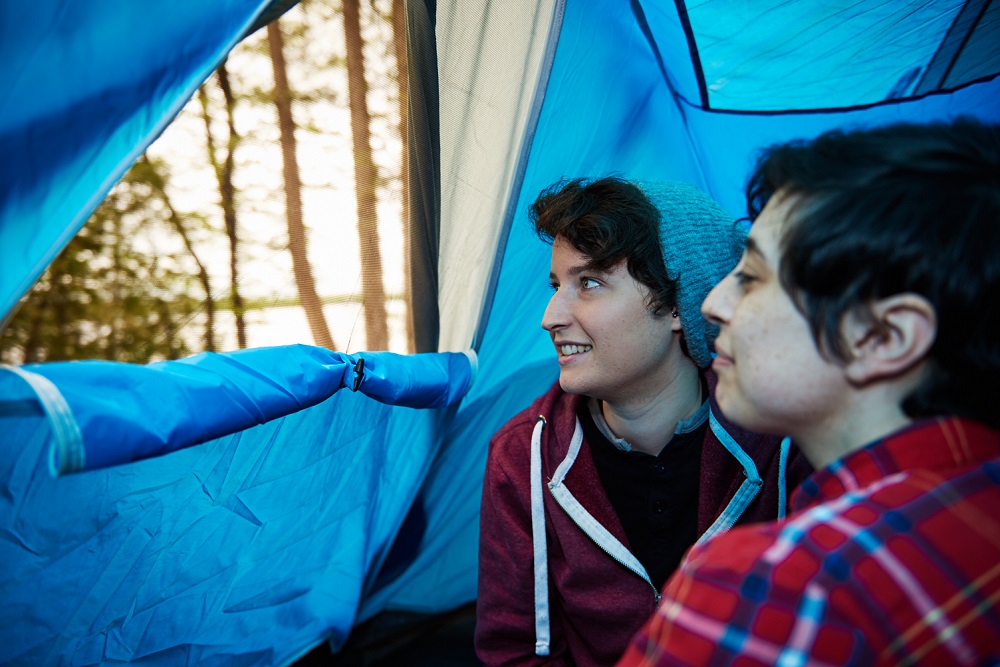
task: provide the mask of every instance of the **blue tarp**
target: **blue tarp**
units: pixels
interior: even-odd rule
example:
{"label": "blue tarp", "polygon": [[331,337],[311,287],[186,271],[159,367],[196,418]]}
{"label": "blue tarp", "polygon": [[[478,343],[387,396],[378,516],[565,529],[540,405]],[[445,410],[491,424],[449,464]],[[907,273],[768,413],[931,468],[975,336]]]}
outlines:
{"label": "blue tarp", "polygon": [[[550,74],[539,92],[540,113],[527,135],[516,201],[477,342],[480,370],[475,384],[458,406],[425,410],[384,405],[359,393],[341,392],[305,410],[199,445],[133,463],[56,478],[48,474],[53,427],[20,382],[5,385],[8,408],[0,430],[0,661],[29,665],[138,661],[160,664],[286,664],[328,635],[337,647],[354,623],[388,608],[437,612],[474,599],[480,484],[489,435],[557,377],[552,350],[539,324],[548,295],[548,248],[533,236],[524,213],[539,190],[561,177],[615,173],[636,178],[673,178],[701,186],[737,215],[743,214],[742,185],[757,151],[765,145],[838,127],[948,118],[964,112],[1000,123],[1000,81],[991,69],[956,87],[907,98],[907,72],[918,82],[942,52],[926,35],[954,34],[956,2],[918,3],[933,15],[916,23],[836,23],[837,7],[828,3],[761,3],[753,18],[735,12],[737,3],[586,2],[561,3]],[[0,142],[7,158],[0,174],[0,313],[6,313],[83,221],[101,197],[268,4],[176,2],[166,7],[107,2],[98,13],[81,0],[41,0],[0,7],[0,61],[7,75],[0,86]],[[850,21],[908,14],[906,2],[853,3]],[[834,40],[810,39],[812,24],[788,36],[802,16],[812,16]],[[860,54],[869,86],[845,85],[839,75],[860,73]],[[194,420],[214,409],[212,399],[182,413]],[[100,397],[98,373],[80,378]],[[148,421],[162,418],[154,400]],[[996,42],[979,59],[996,58]]]}
{"label": "blue tarp", "polygon": [[195,447],[123,466],[54,478],[48,472],[48,431],[38,420],[5,425],[0,516],[0,664],[87,664],[139,660],[159,664],[284,664],[328,636],[340,642],[353,623],[366,581],[387,555],[394,536],[440,446],[435,435],[445,414],[384,406],[356,393],[342,392],[310,410]]}
{"label": "blue tarp", "polygon": [[[461,398],[471,386],[475,371],[475,353],[427,353],[407,356],[386,352],[364,352],[351,355],[301,344],[220,353],[203,353],[183,360],[153,363],[145,366],[105,361],[60,362],[0,368],[0,414],[26,411],[47,415],[54,429],[51,463],[53,474],[96,469],[158,456],[249,428],[319,404],[344,387],[390,405],[429,409],[447,407]],[[36,394],[23,399],[18,380],[30,385]],[[9,401],[6,394],[15,392],[19,397]]]}

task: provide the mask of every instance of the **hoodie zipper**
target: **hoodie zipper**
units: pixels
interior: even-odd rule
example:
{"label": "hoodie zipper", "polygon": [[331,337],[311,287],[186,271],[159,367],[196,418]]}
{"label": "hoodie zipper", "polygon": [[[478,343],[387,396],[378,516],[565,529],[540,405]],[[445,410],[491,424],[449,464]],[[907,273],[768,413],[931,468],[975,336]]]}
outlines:
{"label": "hoodie zipper", "polygon": [[[654,595],[654,602],[658,605],[661,598],[660,592],[653,583],[646,572],[631,553],[602,525],[589,513],[560,481],[558,484],[550,482],[548,486],[555,500],[580,529],[603,551],[612,559],[639,577],[649,585]],[[610,547],[606,541],[612,541],[636,560],[635,564],[629,562]]]}
{"label": "hoodie zipper", "polygon": [[[557,467],[547,485],[553,498],[580,529],[603,551],[618,563],[644,580],[654,592],[654,602],[657,606],[661,598],[660,593],[637,558],[625,546],[588,512],[563,483],[565,477],[575,461],[583,442],[582,427],[577,419],[576,426],[565,458]],[[632,563],[621,554],[615,553],[619,550],[631,557]]]}
{"label": "hoodie zipper", "polygon": [[661,599],[661,594],[652,583],[648,575],[645,571],[639,572],[636,571],[620,558],[603,546],[602,544],[595,542],[599,548],[614,560],[630,571],[634,573],[644,580],[650,587],[654,594],[654,605],[658,606]]}

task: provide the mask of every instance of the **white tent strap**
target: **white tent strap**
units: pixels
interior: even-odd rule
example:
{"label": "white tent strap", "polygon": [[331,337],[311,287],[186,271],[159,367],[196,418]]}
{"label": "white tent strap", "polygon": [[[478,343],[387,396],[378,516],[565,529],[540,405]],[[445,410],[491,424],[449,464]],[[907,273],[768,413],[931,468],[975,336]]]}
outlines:
{"label": "white tent strap", "polygon": [[5,370],[16,375],[26,382],[36,395],[40,405],[51,425],[54,443],[50,450],[49,469],[53,476],[80,471],[84,468],[85,456],[82,433],[68,404],[58,388],[47,378],[15,366],[0,364],[0,370]]}

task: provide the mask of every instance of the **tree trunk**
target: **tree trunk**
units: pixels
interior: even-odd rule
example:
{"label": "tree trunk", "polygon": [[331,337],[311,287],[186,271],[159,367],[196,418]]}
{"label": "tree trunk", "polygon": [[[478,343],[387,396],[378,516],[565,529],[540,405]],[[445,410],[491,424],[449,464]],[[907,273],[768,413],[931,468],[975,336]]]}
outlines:
{"label": "tree trunk", "polygon": [[212,292],[209,273],[197,253],[182,219],[173,206],[167,191],[164,177],[157,169],[156,164],[144,155],[139,159],[149,168],[148,181],[163,204],[167,212],[168,219],[181,238],[186,249],[194,261],[198,269],[198,278],[205,293],[205,305],[206,321],[204,338],[205,350],[212,352],[216,351],[214,332],[215,324],[215,304]]}
{"label": "tree trunk", "polygon": [[403,255],[405,316],[407,347],[409,353],[415,352],[415,343],[414,324],[412,312],[412,278],[410,270],[409,169],[408,120],[408,101],[409,97],[406,34],[406,20],[404,0],[393,0],[392,7],[393,42],[397,73],[399,120],[399,133],[401,145],[401,163],[400,174],[402,198],[401,205],[401,217],[404,242]]}
{"label": "tree trunk", "polygon": [[303,219],[301,195],[301,184],[297,159],[297,150],[290,92],[284,55],[283,37],[278,19],[267,25],[268,42],[275,82],[274,101],[278,115],[282,155],[288,235],[294,275],[301,303],[304,309],[315,344],[335,351],[335,346],[323,312],[323,305],[317,293],[310,263],[308,259],[306,233]]}
{"label": "tree trunk", "polygon": [[196,252],[181,218],[174,208],[165,191],[161,190],[160,194],[168,213],[169,219],[171,223],[181,237],[185,247],[193,259],[198,269],[198,277],[205,294],[205,312],[206,316],[204,337],[205,351],[212,352],[216,351],[214,331],[215,327],[215,303],[211,288],[210,278],[207,269],[201,261]]}
{"label": "tree trunk", "polygon": [[233,182],[234,160],[235,148],[239,141],[239,136],[236,131],[234,114],[235,102],[230,84],[225,59],[217,69],[219,84],[225,98],[227,122],[229,133],[229,138],[219,179],[219,186],[227,233],[230,241],[230,267],[232,302],[237,332],[237,342],[240,349],[246,348],[245,305],[239,289],[238,268],[238,240],[235,201],[235,188]]}
{"label": "tree trunk", "polygon": [[46,290],[41,293],[36,309],[30,323],[24,345],[24,364],[41,362],[45,360],[40,342],[42,338],[41,331],[50,304],[52,287],[51,283]]}
{"label": "tree trunk", "polygon": [[343,18],[347,51],[348,89],[355,173],[355,184],[362,279],[367,340],[366,345],[368,350],[385,350],[388,346],[387,321],[376,208],[376,169],[372,155],[370,136],[370,116],[367,104],[367,87],[363,54],[364,41],[361,34],[359,0],[343,0]]}
{"label": "tree trunk", "polygon": [[234,115],[235,101],[230,84],[225,60],[216,70],[220,88],[224,96],[229,135],[225,150],[224,158],[220,164],[216,152],[216,144],[212,133],[207,96],[203,87],[199,92],[206,129],[206,136],[209,159],[216,175],[227,234],[230,246],[230,286],[232,306],[235,321],[238,347],[242,349],[246,347],[245,305],[239,289],[239,274],[237,221],[235,203],[235,188],[233,184],[234,154],[240,138],[236,131]]}

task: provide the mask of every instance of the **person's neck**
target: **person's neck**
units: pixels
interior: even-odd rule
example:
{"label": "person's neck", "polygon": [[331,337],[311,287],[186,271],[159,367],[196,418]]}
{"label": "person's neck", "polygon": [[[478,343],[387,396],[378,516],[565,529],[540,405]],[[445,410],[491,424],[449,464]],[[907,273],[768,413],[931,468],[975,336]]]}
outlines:
{"label": "person's neck", "polygon": [[627,441],[634,450],[657,456],[675,433],[678,423],[693,416],[707,397],[701,395],[701,379],[697,368],[693,362],[684,360],[688,363],[677,364],[675,369],[657,391],[635,394],[628,400],[602,401],[602,415],[614,435]]}
{"label": "person's neck", "polygon": [[803,431],[801,437],[793,436],[794,441],[814,468],[818,470],[877,440],[884,438],[911,424],[914,420],[904,413],[901,407],[901,397],[892,392],[873,391],[860,393],[842,417],[835,422],[823,425],[813,424]]}

